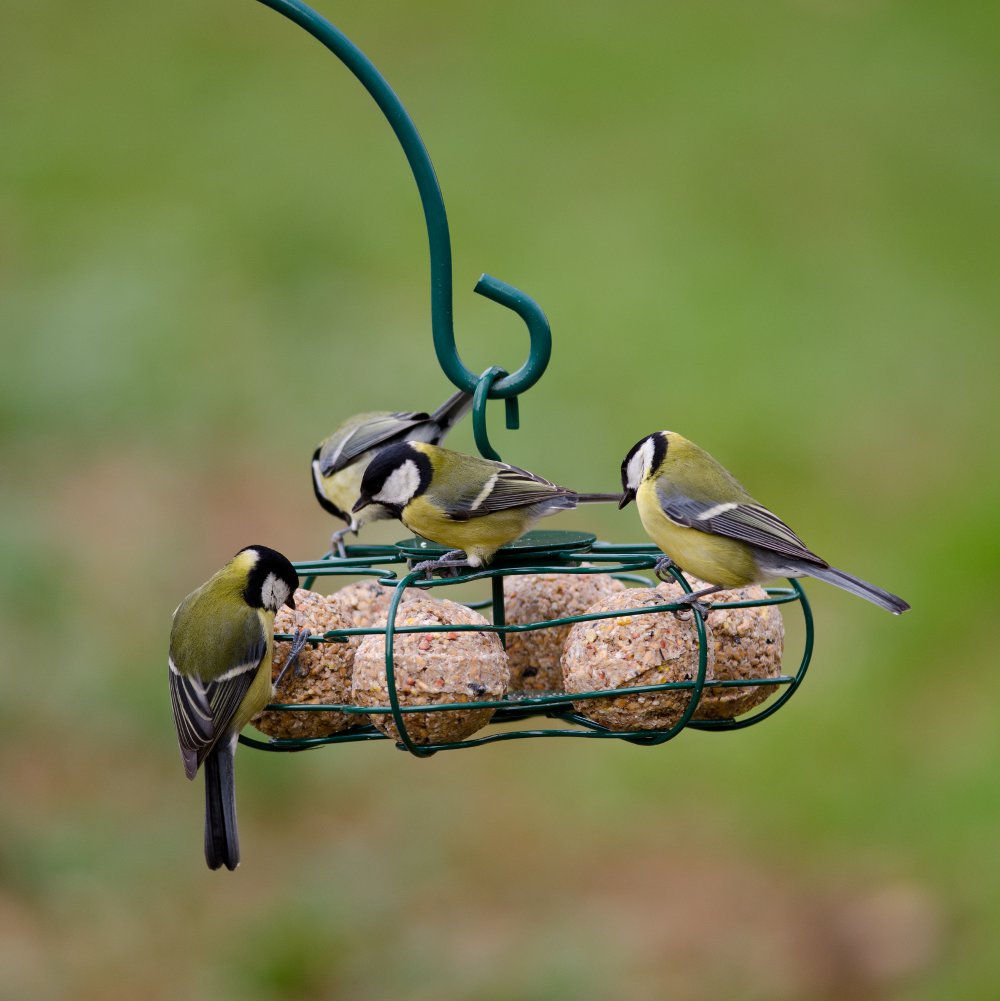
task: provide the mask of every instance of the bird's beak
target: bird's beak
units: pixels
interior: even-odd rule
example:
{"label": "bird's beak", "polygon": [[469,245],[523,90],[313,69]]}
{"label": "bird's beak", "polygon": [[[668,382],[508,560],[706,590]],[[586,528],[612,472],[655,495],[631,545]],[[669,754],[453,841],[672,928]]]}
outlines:
{"label": "bird's beak", "polygon": [[371,504],[371,500],[365,496],[361,496],[353,506],[352,509],[352,514],[357,513]]}
{"label": "bird's beak", "polygon": [[296,607],[294,597],[291,593],[285,601],[284,605],[294,610]]}
{"label": "bird's beak", "polygon": [[619,510],[625,508],[628,504],[634,500],[636,495],[634,490],[627,489],[622,496],[618,506]]}

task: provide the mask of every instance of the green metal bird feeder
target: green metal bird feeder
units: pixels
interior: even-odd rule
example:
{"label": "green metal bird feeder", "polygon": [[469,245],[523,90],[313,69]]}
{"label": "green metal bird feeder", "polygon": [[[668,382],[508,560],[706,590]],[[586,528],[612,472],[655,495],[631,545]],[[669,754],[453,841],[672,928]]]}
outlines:
{"label": "green metal bird feeder", "polygon": [[[374,716],[392,716],[402,749],[422,758],[441,751],[534,737],[624,740],[639,745],[664,744],[685,729],[733,731],[761,722],[786,704],[804,678],[813,649],[813,620],[803,589],[795,579],[756,600],[715,603],[714,609],[795,604],[804,619],[803,652],[795,672],[754,679],[714,680],[709,669],[709,632],[701,609],[671,602],[515,623],[506,622],[504,582],[509,577],[542,574],[573,575],[609,574],[628,583],[655,584],[645,575],[662,555],[654,545],[599,542],[590,534],[560,531],[534,531],[500,550],[487,568],[450,579],[431,579],[409,567],[416,561],[437,557],[445,548],[414,538],[389,546],[348,546],[344,558],[329,553],[318,559],[294,564],[308,589],[318,577],[369,577],[392,589],[386,626],[332,630],[309,639],[312,644],[346,642],[350,636],[384,635],[387,705],[275,703],[270,712],[338,712],[357,719],[357,725],[325,737],[260,739],[241,734],[241,743],[272,752],[297,751],[318,746],[390,738],[368,720]],[[499,698],[407,706],[399,694],[394,649],[397,638],[408,633],[491,632],[506,637],[567,625],[665,613],[685,612],[692,616],[697,636],[696,666],[685,680],[571,692],[515,692]],[[494,365],[478,376],[466,367],[458,353],[453,325],[451,244],[446,213],[438,181],[425,146],[402,103],[369,59],[339,30],[299,0],[259,0],[306,30],[342,61],[366,89],[388,120],[408,159],[423,205],[430,249],[431,321],[435,351],[441,367],[454,386],[473,394],[472,419],[476,444],[483,457],[500,459],[488,438],[486,401],[504,399],[508,429],[519,427],[517,398],[537,382],[546,369],[551,353],[551,331],[545,314],[532,298],[503,281],[483,274],[474,291],[514,311],[526,324],[530,340],[528,359],[514,374]],[[406,625],[398,614],[406,588],[416,586],[433,591],[483,579],[490,581],[490,598],[469,606],[492,613],[492,622],[480,624]],[[591,700],[652,696],[670,692],[689,692],[688,702],[676,721],[660,729],[609,729],[581,712]],[[466,739],[435,743],[418,742],[406,725],[410,713],[439,713],[485,709],[492,713],[489,729]],[[728,688],[745,688],[768,685],[769,699],[755,712],[734,718],[697,719],[703,693]],[[683,591],[690,594],[692,587],[678,571],[670,571]],[[509,727],[533,719],[532,728]]]}

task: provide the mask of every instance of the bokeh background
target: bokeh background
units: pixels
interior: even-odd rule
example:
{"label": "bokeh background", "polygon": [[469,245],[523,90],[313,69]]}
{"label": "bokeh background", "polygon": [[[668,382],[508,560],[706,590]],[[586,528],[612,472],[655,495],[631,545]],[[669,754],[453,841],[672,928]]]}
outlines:
{"label": "bokeh background", "polygon": [[[430,350],[426,242],[415,187],[389,130],[362,89],[313,39],[252,1],[143,3],[12,0],[0,8],[0,624],[4,638],[0,741],[0,997],[43,999],[435,999],[921,999],[997,997],[1000,925],[1000,679],[996,670],[998,255],[1000,192],[997,13],[989,5],[892,0],[672,3],[322,4],[402,94],[434,157],[453,227],[458,345],[470,368],[521,364],[527,341],[517,318],[470,293],[484,269],[532,293],[551,317],[555,341],[550,371],[522,401],[522,431],[493,431],[503,457],[583,489],[614,489],[621,456],[645,432],[669,426],[711,449],[825,556],[911,599],[914,610],[899,620],[823,585],[809,587],[819,628],[815,663],[796,698],[768,723],[736,735],[688,733],[661,749],[528,741],[414,761],[383,742],[284,756],[241,750],[238,771],[244,865],[234,874],[207,872],[201,856],[202,793],[181,772],[166,695],[166,639],[175,603],[244,544],[261,541],[300,559],[320,555],[332,526],[309,493],[307,463],[315,444],[345,414],[374,407],[431,408],[450,391]],[[643,538],[635,513],[591,510],[560,522],[624,541]],[[391,524],[368,539],[400,538]],[[451,442],[472,449],[467,426]]]}

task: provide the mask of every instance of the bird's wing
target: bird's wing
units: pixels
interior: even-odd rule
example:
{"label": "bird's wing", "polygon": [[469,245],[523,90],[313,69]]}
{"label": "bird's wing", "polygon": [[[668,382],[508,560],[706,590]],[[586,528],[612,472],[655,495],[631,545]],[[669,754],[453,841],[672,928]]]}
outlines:
{"label": "bird's wing", "polygon": [[342,432],[335,431],[320,447],[319,468],[322,477],[329,477],[349,465],[357,458],[373,448],[383,445],[395,439],[404,440],[413,429],[430,421],[431,417],[425,412],[395,412],[391,413],[372,413],[362,422]]}
{"label": "bird's wing", "polygon": [[190,778],[221,735],[226,733],[252,684],[267,649],[267,638],[257,612],[248,606],[229,621],[212,623],[213,630],[181,636],[175,643],[172,639],[169,663],[169,686],[174,719],[186,771]]}
{"label": "bird's wing", "polygon": [[566,507],[575,507],[576,495],[572,492],[525,470],[505,464],[490,462],[494,469],[492,473],[475,494],[465,490],[459,495],[440,498],[442,507],[453,520],[468,520],[504,510],[526,507],[541,504],[564,503]]}
{"label": "bird's wing", "polygon": [[659,501],[666,516],[676,524],[711,534],[728,537],[790,558],[804,560],[822,567],[827,566],[826,562],[809,550],[788,526],[769,510],[754,502],[738,501],[721,502],[697,500],[681,495],[658,492]]}

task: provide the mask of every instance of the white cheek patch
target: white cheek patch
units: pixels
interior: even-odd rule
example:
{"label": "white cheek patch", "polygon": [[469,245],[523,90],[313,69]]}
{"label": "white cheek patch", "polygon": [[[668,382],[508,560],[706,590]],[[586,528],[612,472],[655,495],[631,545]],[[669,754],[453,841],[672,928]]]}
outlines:
{"label": "white cheek patch", "polygon": [[650,472],[654,455],[654,442],[651,436],[642,445],[629,462],[627,469],[628,488],[636,491]]}
{"label": "white cheek patch", "polygon": [[263,582],[261,599],[263,606],[269,609],[276,610],[284,604],[290,593],[287,584],[273,573],[269,573]]}
{"label": "white cheek patch", "polygon": [[374,501],[397,507],[405,506],[412,498],[419,488],[420,484],[420,476],[416,463],[412,460],[407,460],[387,477],[380,492],[372,498]]}

